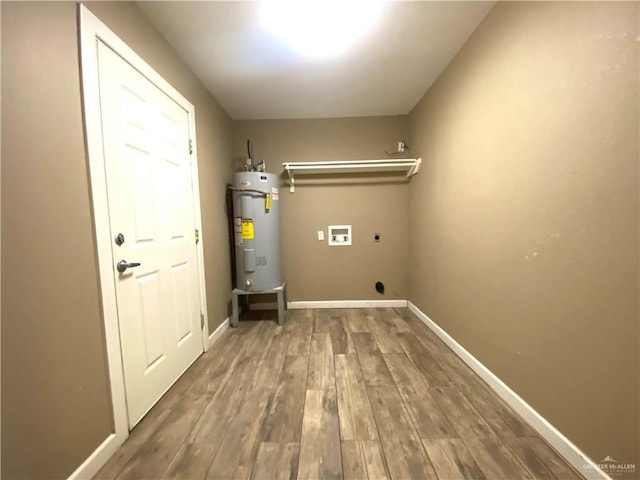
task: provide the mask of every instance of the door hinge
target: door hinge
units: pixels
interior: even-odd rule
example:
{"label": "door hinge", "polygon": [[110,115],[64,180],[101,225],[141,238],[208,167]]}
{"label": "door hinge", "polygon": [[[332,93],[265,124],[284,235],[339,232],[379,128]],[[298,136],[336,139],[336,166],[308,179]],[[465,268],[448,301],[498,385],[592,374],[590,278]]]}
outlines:
{"label": "door hinge", "polygon": [[199,242],[199,230],[197,229],[195,229],[195,243],[198,244]]}
{"label": "door hinge", "polygon": [[200,321],[202,331],[204,328],[204,315],[201,311],[200,317]]}
{"label": "door hinge", "polygon": [[193,152],[193,144],[191,138],[189,141],[189,154],[192,154]]}

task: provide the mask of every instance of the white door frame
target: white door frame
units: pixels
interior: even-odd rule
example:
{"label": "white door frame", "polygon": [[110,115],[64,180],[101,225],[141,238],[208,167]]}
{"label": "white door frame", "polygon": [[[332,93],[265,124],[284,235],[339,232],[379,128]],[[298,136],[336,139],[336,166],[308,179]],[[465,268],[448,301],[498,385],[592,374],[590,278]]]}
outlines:
{"label": "white door frame", "polygon": [[197,249],[201,311],[204,316],[204,327],[202,331],[202,344],[205,351],[209,349],[208,318],[204,270],[204,258],[196,142],[195,107],[157,73],[139,56],[83,5],[79,5],[81,76],[85,129],[91,189],[90,188],[95,232],[102,303],[102,307],[114,425],[114,431],[81,466],[72,474],[71,478],[92,477],[96,472],[127,438],[129,434],[116,298],[114,263],[108,211],[108,203],[99,90],[97,43],[99,41],[107,45],[161,90],[188,112],[189,122],[189,134],[192,144],[191,166],[195,216],[195,224],[200,236]]}

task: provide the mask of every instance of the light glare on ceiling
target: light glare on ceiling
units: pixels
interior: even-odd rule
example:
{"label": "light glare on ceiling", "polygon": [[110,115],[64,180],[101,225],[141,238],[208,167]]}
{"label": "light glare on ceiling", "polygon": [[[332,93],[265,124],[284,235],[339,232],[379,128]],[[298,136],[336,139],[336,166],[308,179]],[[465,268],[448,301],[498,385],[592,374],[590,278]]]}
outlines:
{"label": "light glare on ceiling", "polygon": [[262,14],[265,25],[273,35],[285,41],[289,47],[306,57],[325,57],[341,54],[375,24],[381,14],[381,0],[262,0]]}

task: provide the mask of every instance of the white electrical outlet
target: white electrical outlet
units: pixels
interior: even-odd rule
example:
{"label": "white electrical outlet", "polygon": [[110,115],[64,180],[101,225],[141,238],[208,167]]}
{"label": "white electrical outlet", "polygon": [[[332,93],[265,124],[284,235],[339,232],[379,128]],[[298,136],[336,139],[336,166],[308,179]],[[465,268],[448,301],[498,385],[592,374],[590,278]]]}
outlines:
{"label": "white electrical outlet", "polygon": [[317,230],[317,238],[319,241],[323,241],[324,239],[324,232],[323,230],[319,230],[318,232]]}

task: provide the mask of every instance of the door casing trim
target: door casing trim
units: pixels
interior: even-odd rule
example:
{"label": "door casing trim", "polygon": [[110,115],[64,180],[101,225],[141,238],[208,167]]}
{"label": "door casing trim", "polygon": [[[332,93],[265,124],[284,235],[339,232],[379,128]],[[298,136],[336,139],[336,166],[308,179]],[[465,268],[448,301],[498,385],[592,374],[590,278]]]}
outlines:
{"label": "door casing trim", "polygon": [[209,350],[208,318],[204,264],[203,235],[198,174],[195,107],[152,68],[100,20],[83,5],[78,4],[80,67],[86,148],[90,183],[90,190],[99,276],[109,380],[111,393],[114,430],[88,459],[72,474],[71,478],[91,478],[129,435],[126,400],[117,311],[114,264],[111,245],[100,105],[97,42],[102,42],[113,50],[189,113],[189,134],[192,144],[191,166],[195,220],[195,225],[199,232],[199,241],[196,246],[198,267],[201,311],[204,315],[204,327],[201,331],[203,350]]}

